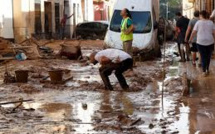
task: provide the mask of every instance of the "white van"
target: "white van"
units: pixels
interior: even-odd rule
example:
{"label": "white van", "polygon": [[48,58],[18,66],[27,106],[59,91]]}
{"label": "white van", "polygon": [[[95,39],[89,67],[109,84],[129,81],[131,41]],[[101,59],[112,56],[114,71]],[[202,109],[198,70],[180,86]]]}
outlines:
{"label": "white van", "polygon": [[131,13],[133,22],[135,28],[134,33],[133,47],[134,49],[138,54],[152,52],[152,50],[154,54],[160,52],[157,37],[157,23],[159,19],[159,0],[118,0],[115,4],[113,15],[105,38],[105,47],[107,48],[111,47],[112,48],[122,49],[123,47],[122,41],[120,39],[121,30],[120,30],[122,18],[120,15],[121,10],[125,8],[129,9]]}

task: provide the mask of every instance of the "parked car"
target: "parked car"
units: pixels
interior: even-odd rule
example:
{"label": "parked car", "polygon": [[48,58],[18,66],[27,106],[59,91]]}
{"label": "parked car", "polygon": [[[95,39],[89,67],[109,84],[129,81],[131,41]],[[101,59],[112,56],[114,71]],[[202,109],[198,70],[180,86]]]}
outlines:
{"label": "parked car", "polygon": [[106,34],[108,26],[108,22],[104,21],[97,21],[93,22],[88,22],[80,23],[76,26],[75,35],[78,39],[99,39],[103,40]]}

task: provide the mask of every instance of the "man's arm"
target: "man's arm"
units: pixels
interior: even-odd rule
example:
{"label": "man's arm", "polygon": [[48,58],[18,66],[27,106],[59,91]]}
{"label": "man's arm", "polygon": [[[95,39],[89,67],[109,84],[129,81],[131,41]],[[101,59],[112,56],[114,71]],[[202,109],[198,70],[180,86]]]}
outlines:
{"label": "man's arm", "polygon": [[215,10],[214,9],[211,15],[210,18],[212,21],[215,17]]}
{"label": "man's arm", "polygon": [[112,63],[112,61],[108,58],[104,56],[103,55],[100,59],[100,61],[99,61],[101,65],[106,65]]}
{"label": "man's arm", "polygon": [[189,42],[192,42],[193,38],[196,36],[197,32],[198,31],[194,30],[193,31],[189,40]]}
{"label": "man's arm", "polygon": [[125,32],[125,34],[130,34],[132,31],[133,33],[134,27],[133,23]]}
{"label": "man's arm", "polygon": [[[213,36],[215,41],[215,28],[213,31]],[[214,42],[214,44],[215,44],[215,43]]]}
{"label": "man's arm", "polygon": [[127,30],[126,29],[125,34],[129,34],[133,32],[134,31],[134,27],[133,23],[131,19],[128,19],[127,24],[129,26]]}
{"label": "man's arm", "polygon": [[66,18],[69,19],[75,14],[73,14],[68,17]]}
{"label": "man's arm", "polygon": [[177,39],[180,32],[180,27],[179,29],[176,25],[175,30],[175,34],[174,39]]}
{"label": "man's arm", "polygon": [[185,40],[185,42],[188,42],[188,38],[190,33],[191,33],[191,26],[188,26],[186,33]]}

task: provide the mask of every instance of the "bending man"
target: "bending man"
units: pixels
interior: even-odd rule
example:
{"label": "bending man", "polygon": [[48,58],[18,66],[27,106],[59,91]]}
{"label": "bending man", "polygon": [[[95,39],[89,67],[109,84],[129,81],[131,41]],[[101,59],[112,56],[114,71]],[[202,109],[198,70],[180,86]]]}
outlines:
{"label": "bending man", "polygon": [[92,53],[90,57],[90,62],[94,64],[100,63],[101,64],[101,68],[99,69],[100,75],[105,85],[105,88],[108,90],[113,90],[113,88],[108,77],[112,74],[113,71],[115,71],[115,75],[117,78],[119,82],[122,89],[127,90],[129,89],[129,87],[123,75],[123,72],[127,71],[128,69],[132,69],[133,63],[132,57],[127,53],[123,51],[116,49],[105,49],[107,50],[103,50],[97,53]]}

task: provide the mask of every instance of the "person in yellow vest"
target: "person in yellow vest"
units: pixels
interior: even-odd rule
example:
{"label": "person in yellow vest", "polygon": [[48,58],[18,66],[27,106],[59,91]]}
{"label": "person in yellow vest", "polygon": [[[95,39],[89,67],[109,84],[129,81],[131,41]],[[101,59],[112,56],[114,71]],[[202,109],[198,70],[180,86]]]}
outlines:
{"label": "person in yellow vest", "polygon": [[133,34],[134,26],[132,21],[132,17],[130,12],[129,10],[125,8],[125,10],[124,8],[121,12],[121,15],[123,19],[121,23],[121,39],[123,43],[123,50],[132,56],[133,54],[132,46],[133,38]]}

